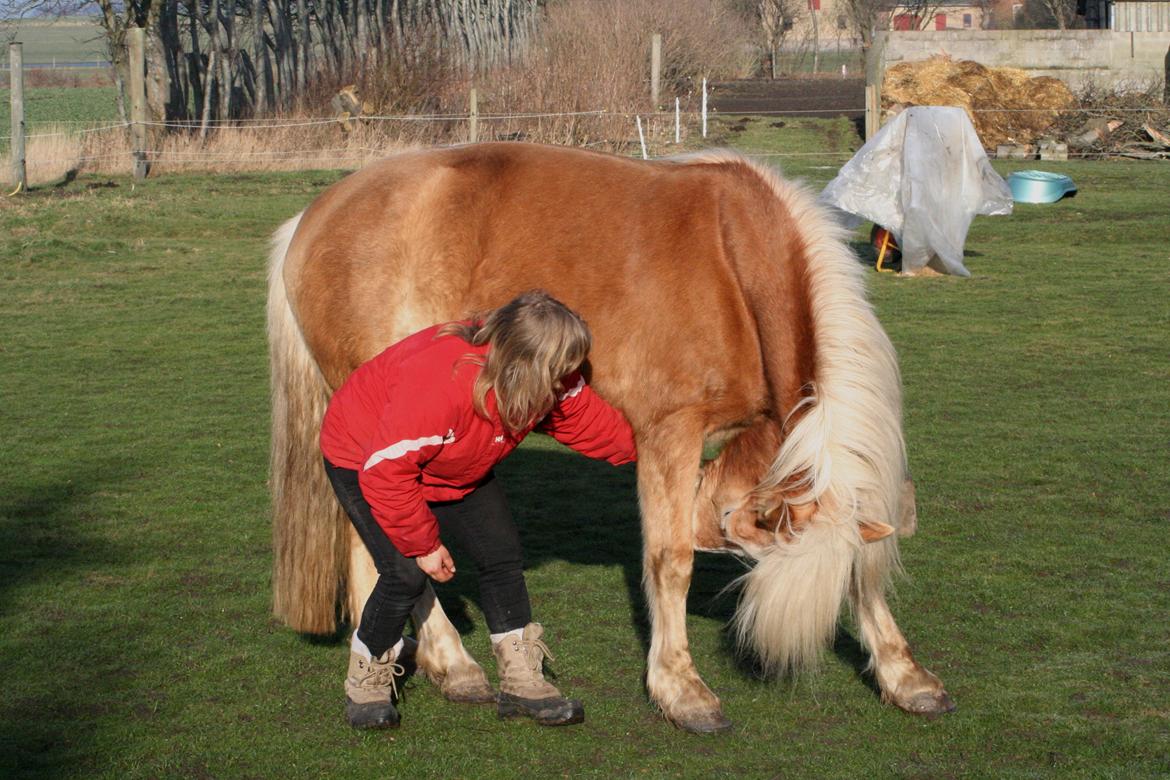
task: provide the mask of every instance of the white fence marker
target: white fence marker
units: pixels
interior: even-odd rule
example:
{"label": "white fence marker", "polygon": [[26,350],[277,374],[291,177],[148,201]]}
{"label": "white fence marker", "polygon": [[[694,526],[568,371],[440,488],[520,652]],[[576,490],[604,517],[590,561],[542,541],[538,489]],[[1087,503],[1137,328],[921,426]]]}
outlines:
{"label": "white fence marker", "polygon": [[675,103],[675,135],[674,140],[676,144],[680,143],[680,100],[676,96]]}
{"label": "white fence marker", "polygon": [[707,80],[705,77],[702,81],[702,99],[701,103],[702,123],[702,137],[707,138],[707,120],[708,116],[707,105]]}
{"label": "white fence marker", "polygon": [[636,120],[643,160],[648,160],[647,150],[640,116],[636,116]]}
{"label": "white fence marker", "polygon": [[478,142],[478,123],[479,117],[477,88],[473,87],[470,89],[469,102],[469,142],[473,144]]}

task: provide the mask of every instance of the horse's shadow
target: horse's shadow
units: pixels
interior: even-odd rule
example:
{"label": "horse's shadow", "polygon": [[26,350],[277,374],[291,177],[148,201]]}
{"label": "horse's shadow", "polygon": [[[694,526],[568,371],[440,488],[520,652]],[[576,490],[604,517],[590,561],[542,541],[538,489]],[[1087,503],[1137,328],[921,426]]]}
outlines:
{"label": "horse's shadow", "polygon": [[[620,566],[630,608],[630,623],[647,651],[651,640],[648,616],[642,585],[642,541],[636,490],[636,474],[634,466],[614,467],[565,451],[521,447],[496,469],[520,533],[527,569],[536,569],[553,560],[583,565]],[[731,623],[737,600],[736,578],[748,571],[747,563],[732,555],[697,553],[687,604],[687,613],[715,620],[722,624],[721,645],[744,674],[761,678],[766,675],[754,657],[740,652]],[[475,620],[467,608],[470,603],[479,603],[478,582],[467,566],[451,582],[436,586],[438,596],[454,626],[464,635],[475,628]],[[832,650],[876,691],[865,670],[866,653],[853,636],[839,629]],[[458,561],[467,559],[456,546],[452,551]]]}
{"label": "horse's shadow", "polygon": [[[29,467],[7,483],[0,499],[0,608],[7,618],[34,626],[5,637],[0,653],[0,665],[4,670],[4,695],[0,697],[0,741],[6,745],[1,765],[11,764],[50,775],[63,766],[61,752],[74,756],[88,755],[99,732],[94,728],[77,728],[78,723],[91,724],[133,688],[134,670],[153,661],[145,643],[123,642],[114,646],[86,634],[105,602],[87,601],[88,609],[60,599],[80,582],[98,600],[130,580],[140,551],[95,529],[93,495],[135,484],[140,467],[128,458],[116,458],[97,464],[75,460],[58,473]],[[68,691],[85,693],[65,696],[54,686],[42,684],[48,673],[68,683]],[[46,669],[46,647],[55,654]],[[58,584],[46,590],[45,582]]]}

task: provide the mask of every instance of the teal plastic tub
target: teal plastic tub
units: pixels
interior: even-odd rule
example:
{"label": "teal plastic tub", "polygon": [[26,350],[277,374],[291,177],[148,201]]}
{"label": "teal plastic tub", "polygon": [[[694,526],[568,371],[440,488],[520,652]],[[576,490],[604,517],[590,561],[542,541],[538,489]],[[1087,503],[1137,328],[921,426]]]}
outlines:
{"label": "teal plastic tub", "polygon": [[1035,170],[1012,172],[1008,178],[1008,183],[1014,202],[1033,203],[1049,203],[1057,201],[1077,191],[1072,179],[1065,175]]}

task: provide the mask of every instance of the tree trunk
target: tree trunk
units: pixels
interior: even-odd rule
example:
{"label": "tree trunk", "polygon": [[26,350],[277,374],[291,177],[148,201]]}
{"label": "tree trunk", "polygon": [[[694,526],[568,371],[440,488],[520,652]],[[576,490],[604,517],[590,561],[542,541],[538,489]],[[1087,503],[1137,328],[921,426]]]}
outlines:
{"label": "tree trunk", "polygon": [[189,118],[190,86],[185,74],[186,57],[178,26],[178,10],[176,0],[168,0],[161,10],[158,28],[161,41],[160,52],[164,60],[168,91],[164,115],[165,119],[181,121]]}
{"label": "tree trunk", "polygon": [[305,90],[311,69],[311,52],[312,44],[310,23],[306,0],[297,0],[299,38],[298,43],[299,51],[296,90]]}
{"label": "tree trunk", "polygon": [[[235,7],[234,0],[227,0],[227,12],[222,14],[222,22],[224,31],[225,55],[221,59],[223,74],[221,89],[221,119],[226,121],[232,119],[233,111],[234,87],[239,66],[238,49],[235,31]],[[221,3],[221,12],[223,7]]]}
{"label": "tree trunk", "polygon": [[202,109],[202,118],[200,130],[200,143],[204,142],[207,134],[212,108],[212,98],[214,82],[214,75],[216,72],[218,50],[214,47],[209,49],[206,82],[206,87],[204,91],[204,101]]}
{"label": "tree trunk", "polygon": [[198,0],[188,0],[190,52],[187,56],[188,64],[187,71],[192,93],[192,101],[196,117],[202,120],[202,114],[204,103],[204,71],[199,41],[199,27]]}
{"label": "tree trunk", "polygon": [[818,11],[810,4],[810,14],[812,21],[813,45],[813,69],[812,71],[815,75],[819,70],[819,30]]}
{"label": "tree trunk", "polygon": [[259,114],[267,110],[269,103],[269,99],[267,87],[269,65],[264,39],[264,19],[265,5],[264,0],[252,0],[252,12],[254,32],[252,60],[255,71],[255,87],[254,114]]}
{"label": "tree trunk", "polygon": [[100,22],[105,32],[107,51],[111,62],[116,89],[116,102],[120,119],[123,124],[128,124],[129,120],[127,111],[126,88],[128,77],[128,65],[125,44],[125,20],[115,12],[112,0],[97,0],[101,14]]}

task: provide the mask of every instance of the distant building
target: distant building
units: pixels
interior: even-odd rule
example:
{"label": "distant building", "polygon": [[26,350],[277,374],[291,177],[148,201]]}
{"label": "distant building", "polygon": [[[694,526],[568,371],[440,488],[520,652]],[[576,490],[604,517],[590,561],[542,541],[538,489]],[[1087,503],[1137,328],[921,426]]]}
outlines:
{"label": "distant building", "polygon": [[987,5],[975,5],[969,0],[943,0],[937,3],[893,5],[883,14],[886,30],[977,30],[991,27],[992,13],[993,9]]}
{"label": "distant building", "polygon": [[[1127,32],[1170,32],[1170,0],[1082,0],[1086,5],[1084,15],[1088,26]],[[1088,23],[1091,18],[1094,24]],[[1081,10],[1078,2],[1078,12]]]}
{"label": "distant building", "polygon": [[[1003,27],[1010,28],[1016,11],[1022,6],[1023,0],[890,0],[879,0],[881,9],[876,18],[875,31],[890,30],[975,30]],[[817,15],[817,31],[822,47],[858,45],[861,40],[843,0],[809,0],[795,4],[799,9],[792,17],[785,20],[785,46],[810,45],[813,33],[812,15]]]}
{"label": "distant building", "polygon": [[[876,20],[876,30],[910,31],[1013,29],[1026,0],[879,0],[882,9]],[[785,20],[784,47],[789,48],[812,46],[814,34],[813,16],[816,16],[816,36],[822,49],[856,47],[861,40],[843,0],[806,0],[793,5],[799,10]],[[1141,32],[1170,32],[1170,0],[1077,0],[1078,28]]]}

